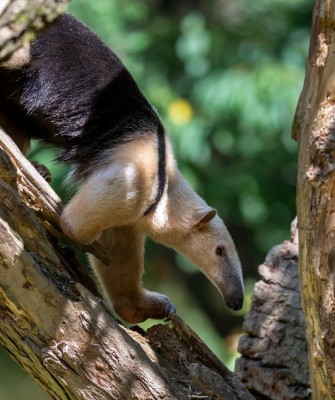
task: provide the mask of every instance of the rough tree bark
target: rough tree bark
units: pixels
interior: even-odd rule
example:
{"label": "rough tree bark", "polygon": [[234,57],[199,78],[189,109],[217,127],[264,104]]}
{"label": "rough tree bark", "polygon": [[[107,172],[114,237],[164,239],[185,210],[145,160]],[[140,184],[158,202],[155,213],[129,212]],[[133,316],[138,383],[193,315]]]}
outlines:
{"label": "rough tree bark", "polygon": [[238,350],[243,355],[237,360],[235,370],[240,378],[256,399],[269,400],[287,400],[310,399],[310,391],[308,360],[305,330],[305,318],[301,307],[299,274],[298,269],[298,233],[296,227],[296,220],[291,226],[291,239],[271,249],[259,270],[262,280],[255,284],[250,312],[245,317],[244,328],[247,334],[240,338]]}
{"label": "rough tree bark", "polygon": [[302,290],[302,301],[306,317],[309,358],[313,399],[328,400],[335,398],[335,169],[335,29],[335,0],[316,0],[314,11],[309,53],[305,81],[296,112],[292,131],[299,144],[299,162],[297,196],[299,235],[299,250],[300,258],[299,265]]}
{"label": "rough tree bark", "polygon": [[[81,268],[70,249],[59,244],[59,239],[64,238],[59,227],[59,214],[63,206],[58,197],[24,157],[5,133],[0,128],[0,343],[52,399],[90,400],[127,399],[193,399],[252,400],[252,396],[236,377],[214,355],[189,327],[178,316],[172,316],[169,323],[157,325],[145,332],[126,329],[114,319],[99,297],[94,284]],[[11,12],[22,11],[18,5],[28,2],[16,0],[4,2],[8,7],[0,9],[0,42],[3,38],[4,14],[8,21],[13,21]],[[19,44],[7,37],[8,51],[3,44],[1,57],[7,57]],[[45,5],[59,4],[65,2],[46,0]],[[94,247],[90,250],[103,257],[99,248]],[[30,1],[28,6],[41,5],[41,1]],[[25,27],[17,35],[23,37]]]}
{"label": "rough tree bark", "polygon": [[6,59],[17,49],[33,39],[39,31],[44,28],[65,10],[70,0],[0,0],[0,60]]}

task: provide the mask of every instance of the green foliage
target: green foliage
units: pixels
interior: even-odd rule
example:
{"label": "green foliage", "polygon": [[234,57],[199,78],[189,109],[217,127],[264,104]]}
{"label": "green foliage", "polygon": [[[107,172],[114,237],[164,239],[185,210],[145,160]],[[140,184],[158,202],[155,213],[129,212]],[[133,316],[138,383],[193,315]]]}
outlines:
{"label": "green foliage", "polygon": [[31,379],[23,370],[19,369],[12,359],[0,348],[0,366],[1,370],[0,389],[0,400],[23,400],[28,398],[35,400],[47,400],[47,398],[43,391],[36,385],[35,385]]}
{"label": "green foliage", "polygon": [[[188,180],[210,205],[218,209],[232,233],[242,260],[246,279],[247,303],[255,280],[257,266],[271,247],[288,237],[289,225],[295,214],[295,191],[297,147],[290,137],[290,128],[303,81],[308,46],[312,4],[311,0],[203,0],[196,2],[188,0],[171,1],[155,0],[103,0],[95,1],[73,0],[69,10],[92,28],[120,57],[134,76],[144,94],[157,109],[172,139],[180,168]],[[230,348],[236,349],[236,329],[241,329],[241,317],[225,311],[221,298],[202,276],[183,259],[170,252],[166,255],[161,247],[148,251],[148,284],[156,290],[160,289],[173,298],[181,315],[225,361],[230,360],[230,366],[236,353],[229,353]],[[49,162],[53,156],[49,150],[34,147],[33,158],[46,161],[54,176],[54,188],[66,199],[66,193],[60,184],[65,169]],[[230,337],[233,342],[231,347],[228,339],[221,339],[222,335]],[[175,263],[181,268],[175,273],[176,268]]]}

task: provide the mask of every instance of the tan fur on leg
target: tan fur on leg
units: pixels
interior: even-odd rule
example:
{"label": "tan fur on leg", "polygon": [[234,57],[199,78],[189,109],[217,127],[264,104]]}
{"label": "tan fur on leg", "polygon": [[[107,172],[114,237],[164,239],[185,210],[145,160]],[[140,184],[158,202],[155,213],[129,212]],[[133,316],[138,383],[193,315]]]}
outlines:
{"label": "tan fur on leg", "polygon": [[155,318],[160,319],[166,317],[171,312],[175,311],[174,306],[167,297],[161,294],[145,290],[141,285],[143,269],[144,236],[133,226],[126,226],[110,229],[104,232],[99,241],[102,246],[106,249],[107,255],[111,261],[109,266],[105,265],[94,257],[90,256],[91,264],[103,288],[105,294],[108,299],[113,305],[115,310],[119,316],[129,323],[137,323],[145,321],[148,318]]}
{"label": "tan fur on leg", "polygon": [[81,243],[85,244],[90,243],[99,238],[104,230],[111,227],[123,225],[135,221],[142,213],[144,200],[142,190],[143,183],[140,175],[133,164],[124,165],[123,164],[113,165],[98,172],[91,176],[82,186],[79,191],[65,208],[61,216],[61,225],[64,232],[71,238]]}
{"label": "tan fur on leg", "polygon": [[91,243],[99,238],[104,230],[109,228],[133,223],[141,217],[154,198],[155,194],[155,181],[157,165],[156,143],[151,139],[145,138],[135,143],[131,142],[123,145],[115,153],[111,152],[109,156],[105,155],[107,161],[85,181],[77,193],[63,211],[61,218],[61,226],[66,235],[74,240],[84,244]]}

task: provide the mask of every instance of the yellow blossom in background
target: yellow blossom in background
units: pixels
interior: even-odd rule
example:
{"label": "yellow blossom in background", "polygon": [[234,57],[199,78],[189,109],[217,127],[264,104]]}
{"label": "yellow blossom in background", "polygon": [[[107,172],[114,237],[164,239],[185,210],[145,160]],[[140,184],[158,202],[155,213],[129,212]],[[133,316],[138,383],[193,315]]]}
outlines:
{"label": "yellow blossom in background", "polygon": [[176,99],[170,103],[168,110],[168,114],[171,121],[177,125],[182,125],[186,124],[192,119],[193,115],[193,110],[192,106],[187,100],[183,99]]}

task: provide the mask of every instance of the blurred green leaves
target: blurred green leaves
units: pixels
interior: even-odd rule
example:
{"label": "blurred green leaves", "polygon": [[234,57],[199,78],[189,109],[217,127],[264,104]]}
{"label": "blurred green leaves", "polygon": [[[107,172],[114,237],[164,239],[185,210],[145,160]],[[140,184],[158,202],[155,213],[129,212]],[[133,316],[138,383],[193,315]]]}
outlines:
{"label": "blurred green leaves", "polygon": [[208,71],[209,63],[208,55],[211,41],[211,37],[205,26],[205,16],[199,12],[189,12],[183,19],[180,24],[180,35],[176,43],[176,55],[184,62],[185,68],[185,72],[191,76],[196,77],[202,76]]}

